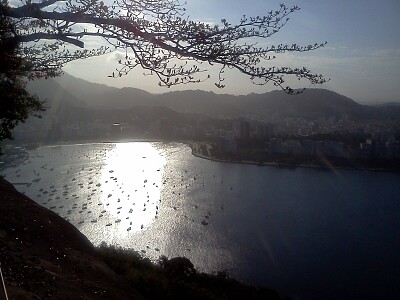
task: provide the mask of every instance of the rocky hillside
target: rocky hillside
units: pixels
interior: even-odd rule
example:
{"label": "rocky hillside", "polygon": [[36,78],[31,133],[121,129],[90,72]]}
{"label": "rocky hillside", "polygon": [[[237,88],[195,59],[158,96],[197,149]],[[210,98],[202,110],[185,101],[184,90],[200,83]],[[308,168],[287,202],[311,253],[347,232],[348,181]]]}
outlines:
{"label": "rocky hillside", "polygon": [[99,258],[94,248],[85,236],[69,223],[51,211],[41,207],[32,200],[20,193],[8,182],[0,178],[0,261],[9,299],[110,299],[144,299]]}

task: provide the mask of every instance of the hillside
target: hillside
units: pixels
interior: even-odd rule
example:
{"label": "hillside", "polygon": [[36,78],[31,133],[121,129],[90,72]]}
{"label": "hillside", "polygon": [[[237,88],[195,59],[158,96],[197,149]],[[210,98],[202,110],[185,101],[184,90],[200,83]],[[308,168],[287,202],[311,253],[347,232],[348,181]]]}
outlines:
{"label": "hillside", "polygon": [[20,193],[8,182],[0,178],[0,257],[2,271],[4,276],[8,294],[10,299],[43,299],[47,298],[58,299],[105,299],[144,299],[102,261],[98,257],[93,246],[84,235],[79,232],[76,228],[53,212],[38,205],[34,201]]}

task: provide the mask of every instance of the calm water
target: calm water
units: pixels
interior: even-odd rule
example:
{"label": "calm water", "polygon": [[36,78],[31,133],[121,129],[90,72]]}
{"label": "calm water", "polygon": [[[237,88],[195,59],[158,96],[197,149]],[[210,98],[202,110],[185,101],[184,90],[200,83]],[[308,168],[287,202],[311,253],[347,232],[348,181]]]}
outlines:
{"label": "calm water", "polygon": [[20,190],[42,205],[51,209],[70,221],[95,244],[105,242],[135,249],[152,259],[157,259],[160,255],[188,257],[199,270],[210,272],[224,269],[233,277],[246,282],[270,287],[295,299],[375,299],[392,298],[400,293],[400,174],[357,171],[326,171],[310,169],[288,169],[212,162],[194,157],[187,146],[180,144],[135,142],[111,144],[91,144],[43,147],[30,151],[28,160],[15,166],[8,166],[0,172]]}

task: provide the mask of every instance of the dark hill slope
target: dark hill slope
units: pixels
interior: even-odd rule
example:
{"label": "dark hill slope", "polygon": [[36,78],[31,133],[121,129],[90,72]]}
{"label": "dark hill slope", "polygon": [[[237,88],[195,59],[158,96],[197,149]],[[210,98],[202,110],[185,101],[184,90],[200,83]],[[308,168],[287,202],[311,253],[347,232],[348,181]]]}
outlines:
{"label": "dark hill slope", "polygon": [[309,89],[298,95],[288,95],[280,91],[275,91],[260,95],[255,95],[249,99],[248,98],[249,104],[254,113],[261,112],[271,113],[276,112],[289,116],[297,116],[314,114],[325,115],[336,115],[351,114],[361,109],[362,106],[351,99],[331,91],[322,89]]}
{"label": "dark hill slope", "polygon": [[40,206],[32,200],[20,193],[8,182],[0,178],[0,254],[1,266],[4,277],[9,299],[128,299],[142,299],[127,283],[118,276],[101,260],[97,257],[94,246],[75,227],[51,211]]}

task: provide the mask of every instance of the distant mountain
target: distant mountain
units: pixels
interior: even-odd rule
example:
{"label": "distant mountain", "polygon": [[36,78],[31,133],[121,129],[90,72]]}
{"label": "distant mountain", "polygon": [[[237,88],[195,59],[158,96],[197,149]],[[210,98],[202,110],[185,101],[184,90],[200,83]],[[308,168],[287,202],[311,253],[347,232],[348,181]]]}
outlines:
{"label": "distant mountain", "polygon": [[251,116],[261,118],[275,114],[282,117],[291,116],[297,116],[301,117],[325,115],[339,115],[348,114],[360,109],[361,105],[348,98],[333,92],[321,89],[309,89],[303,93],[295,96],[286,94],[282,91],[275,91],[262,94],[252,94],[244,96],[221,95],[202,91],[187,91],[166,93],[158,96],[160,103],[180,112],[195,113],[200,113],[216,117],[220,116],[233,117]]}
{"label": "distant mountain", "polygon": [[103,84],[99,84],[86,81],[72,76],[66,73],[62,76],[52,79],[60,86],[72,94],[79,99],[82,99],[82,101],[86,101],[94,96],[98,96],[110,91],[116,91],[119,89]]}
{"label": "distant mountain", "polygon": [[170,92],[158,95],[134,88],[116,88],[101,84],[92,83],[67,74],[53,80],[37,80],[30,84],[30,89],[35,90],[40,97],[53,98],[53,102],[61,98],[70,105],[76,107],[84,107],[88,109],[103,109],[114,110],[129,109],[133,107],[165,107],[180,113],[201,114],[211,117],[226,117],[233,118],[249,116],[263,120],[268,119],[275,116],[279,118],[290,117],[315,118],[326,116],[340,116],[347,115],[354,118],[385,118],[387,114],[394,118],[399,109],[389,110],[384,107],[379,108],[360,104],[349,98],[334,92],[323,89],[308,89],[298,95],[288,95],[281,91],[274,91],[262,94],[251,94],[243,96],[238,96],[195,90],[180,91]]}
{"label": "distant mountain", "polygon": [[[41,100],[46,102],[49,107],[58,108],[62,105],[82,106],[86,106],[85,102],[81,100],[81,98],[76,96],[71,92],[69,90],[73,91],[76,90],[71,88],[68,90],[62,86],[54,79],[41,79],[28,82],[27,89],[30,92],[37,95]],[[79,88],[78,84],[75,88]]]}
{"label": "distant mountain", "polygon": [[282,91],[274,91],[260,95],[254,94],[245,97],[240,100],[246,101],[246,105],[251,112],[255,114],[257,113],[265,115],[274,113],[284,117],[288,116],[299,117],[338,116],[348,114],[352,114],[361,109],[362,106],[351,99],[331,91],[322,89],[308,89],[298,95],[288,95]]}
{"label": "distant mountain", "polygon": [[46,80],[40,80],[30,81],[27,86],[27,90],[31,93],[38,96],[40,100],[45,102],[46,112],[41,113],[42,119],[31,117],[25,122],[16,127],[13,133],[16,140],[22,140],[28,142],[32,139],[36,141],[39,140],[45,140],[54,123],[60,122],[65,123],[72,122],[81,116],[83,118],[87,105],[78,98],[58,84],[55,80],[50,79]]}
{"label": "distant mountain", "polygon": [[54,79],[59,85],[89,106],[90,107],[117,108],[122,108],[131,107],[132,100],[138,100],[136,105],[140,105],[140,100],[148,98],[153,95],[140,89],[128,88],[124,88],[120,89],[102,84],[93,83],[80,79],[74,77],[68,74],[62,76]]}
{"label": "distant mountain", "polygon": [[388,102],[384,103],[377,104],[374,106],[383,107],[400,107],[400,102]]}

